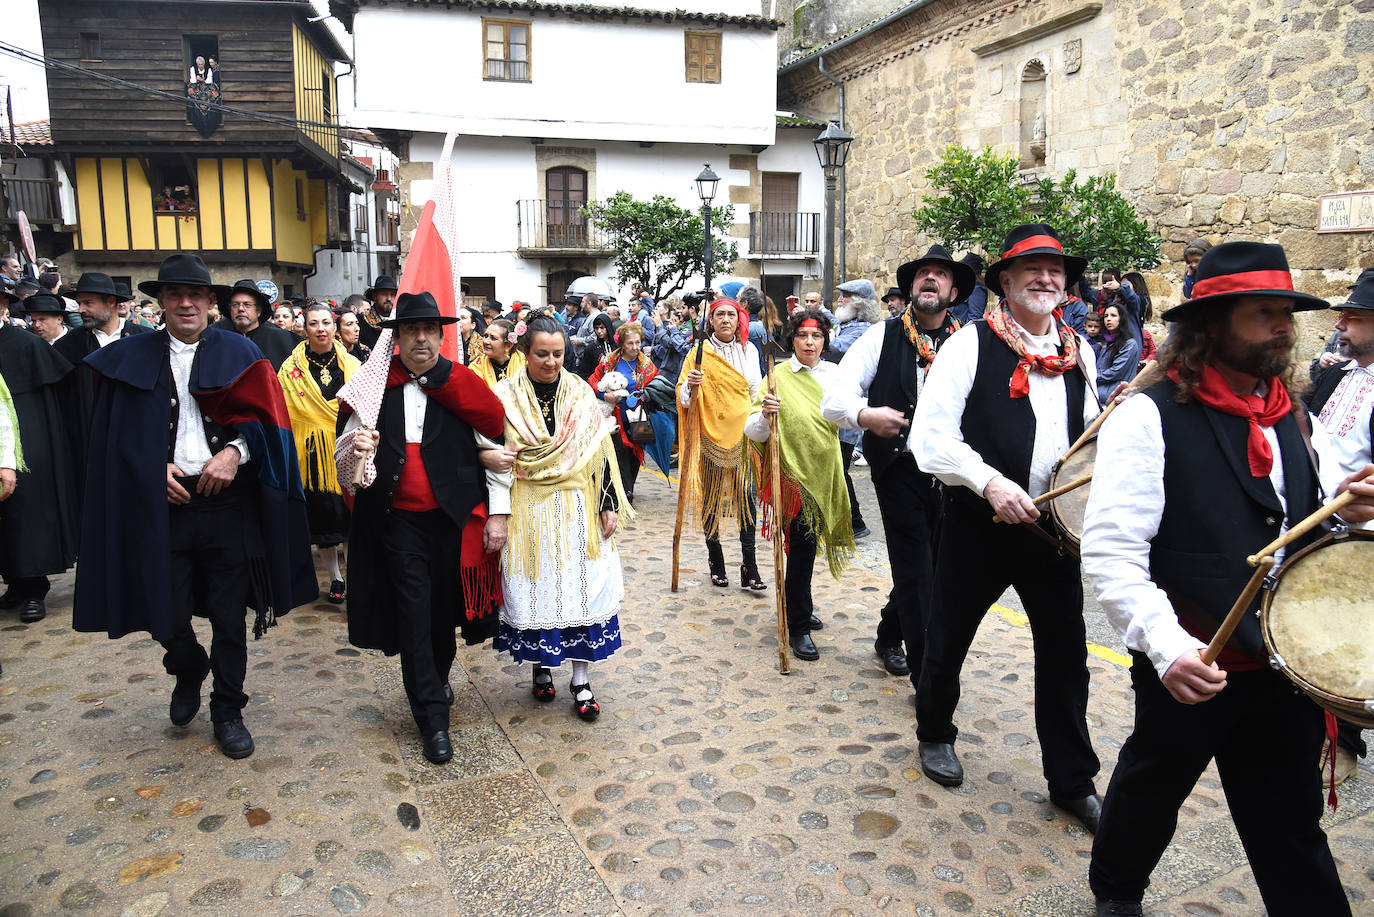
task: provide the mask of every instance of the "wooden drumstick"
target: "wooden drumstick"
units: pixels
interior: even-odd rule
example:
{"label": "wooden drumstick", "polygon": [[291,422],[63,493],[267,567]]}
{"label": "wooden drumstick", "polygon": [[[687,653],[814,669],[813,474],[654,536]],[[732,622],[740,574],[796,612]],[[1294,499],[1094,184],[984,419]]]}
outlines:
{"label": "wooden drumstick", "polygon": [[[1100,413],[1060,459],[1060,464],[1096,435],[1107,418],[1119,404],[1113,399]],[[1126,394],[1138,392],[1160,381],[1164,376],[1164,372],[1155,361],[1150,361],[1137,375],[1128,387]]]}
{"label": "wooden drumstick", "polygon": [[1201,656],[1203,663],[1209,666],[1214,662],[1240,622],[1262,585],[1266,575],[1276,562],[1274,557],[1266,555],[1256,561],[1257,567],[1242,592]]}
{"label": "wooden drumstick", "polygon": [[[1355,495],[1347,490],[1326,503],[1296,525],[1291,527],[1272,542],[1255,554],[1248,557],[1247,561],[1253,566],[1257,565],[1262,557],[1273,554],[1288,544],[1301,537],[1331,516],[1337,514],[1355,499]],[[1374,473],[1356,483],[1374,484]]]}
{"label": "wooden drumstick", "polygon": [[[1045,493],[1033,499],[1032,504],[1038,505],[1091,483],[1093,475],[1090,473]],[[992,520],[999,523],[1004,521],[1000,515],[995,515]]]}

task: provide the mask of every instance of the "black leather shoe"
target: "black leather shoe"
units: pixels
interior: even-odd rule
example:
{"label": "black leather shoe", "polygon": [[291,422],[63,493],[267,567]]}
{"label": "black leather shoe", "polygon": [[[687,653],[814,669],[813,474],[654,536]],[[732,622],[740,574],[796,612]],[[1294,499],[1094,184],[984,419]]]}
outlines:
{"label": "black leather shoe", "polygon": [[455,703],[455,696],[451,684],[445,683],[443,690],[443,696],[450,707]]}
{"label": "black leather shoe", "polygon": [[871,534],[871,530],[865,525],[860,525],[854,530],[853,534],[855,539],[865,538]]}
{"label": "black leather shoe", "polygon": [[876,653],[880,658],[884,667],[889,674],[896,676],[904,676],[909,675],[910,671],[907,659],[900,646],[885,647],[879,642],[875,641],[874,648]]}
{"label": "black leather shoe", "polygon": [[824,629],[825,625],[823,621],[813,614],[809,619],[808,624],[809,630],[813,632]]}
{"label": "black leather shoe", "polygon": [[44,600],[40,599],[30,599],[23,603],[20,613],[20,621],[24,623],[33,623],[41,620],[47,616],[46,608]]}
{"label": "black leather shoe", "polygon": [[223,754],[232,759],[241,759],[250,756],[255,748],[254,742],[251,735],[244,725],[242,719],[214,723],[214,734]]}
{"label": "black leather shoe", "polygon": [[441,764],[451,760],[453,752],[448,732],[443,729],[423,738],[423,753],[426,759],[432,763]]}
{"label": "black leather shoe", "polygon": [[1141,902],[1103,899],[1096,899],[1096,917],[1143,917],[1143,910]]}
{"label": "black leather shoe", "polygon": [[818,660],[820,655],[809,633],[790,634],[789,641],[792,653],[796,658],[806,661],[813,661]]}
{"label": "black leather shoe", "polygon": [[198,675],[185,674],[177,677],[169,705],[169,717],[173,725],[184,728],[195,718],[201,706],[201,688],[210,668],[208,660]]}
{"label": "black leather shoe", "polygon": [[1102,807],[1102,799],[1100,795],[1095,794],[1077,799],[1066,799],[1052,795],[1050,798],[1052,803],[1077,818],[1089,832],[1095,834],[1099,826]]}
{"label": "black leather shoe", "polygon": [[923,773],[936,783],[948,787],[956,787],[962,784],[964,777],[964,772],[952,743],[918,742],[918,749]]}

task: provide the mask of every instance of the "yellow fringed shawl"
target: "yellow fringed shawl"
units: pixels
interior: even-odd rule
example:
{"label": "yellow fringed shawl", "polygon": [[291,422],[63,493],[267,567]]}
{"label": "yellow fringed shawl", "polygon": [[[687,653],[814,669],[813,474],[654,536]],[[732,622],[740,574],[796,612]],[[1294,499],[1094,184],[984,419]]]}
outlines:
{"label": "yellow fringed shawl", "polygon": [[[601,414],[593,390],[581,378],[561,369],[555,404],[555,434],[548,433],[532,383],[524,369],[498,383],[493,390],[505,409],[505,446],[516,451],[507,542],[502,555],[503,568],[533,580],[544,552],[552,551],[560,567],[600,556],[599,503],[607,472],[618,500],[622,520],[634,517],[623,487],[611,439],[616,423]],[[564,535],[574,527],[575,502],[554,499],[559,492],[581,492],[586,517],[588,558],[571,557],[568,553],[573,540]]]}
{"label": "yellow fringed shawl", "polygon": [[[703,383],[691,394],[691,408],[679,410],[679,487],[686,488],[686,513],[703,533],[711,537],[718,537],[723,521],[749,518],[750,487],[756,471],[746,455],[744,429],[749,416],[751,403],[749,384],[743,375],[710,347],[704,347],[701,367],[704,373]],[[678,384],[678,399],[694,360],[694,352],[688,352]]]}
{"label": "yellow fringed shawl", "polygon": [[[489,359],[484,353],[480,353],[470,364],[469,368],[485,381],[489,388],[495,388],[498,382],[495,368]],[[510,354],[503,378],[507,379],[523,374],[525,369],[526,361],[522,351],[514,350]]]}
{"label": "yellow fringed shawl", "polygon": [[[337,469],[333,458],[338,407],[337,399],[325,400],[310,370],[306,351],[309,343],[303,342],[297,346],[278,372],[292,424],[298,461],[304,489],[341,494],[341,489],[337,479]],[[358,360],[346,352],[337,337],[332,346],[346,382],[361,365]]]}

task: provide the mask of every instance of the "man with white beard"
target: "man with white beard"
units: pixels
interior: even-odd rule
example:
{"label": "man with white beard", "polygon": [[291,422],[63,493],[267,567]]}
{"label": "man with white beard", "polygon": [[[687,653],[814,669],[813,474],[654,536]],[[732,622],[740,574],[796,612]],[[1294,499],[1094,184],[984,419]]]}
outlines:
{"label": "man with white beard", "polygon": [[944,786],[959,786],[964,772],[953,747],[958,731],[952,720],[960,693],[960,671],[984,614],[1009,585],[1017,589],[1033,634],[1035,719],[1051,801],[1095,832],[1102,806],[1092,781],[1100,768],[1086,728],[1088,676],[1080,567],[1076,552],[1062,551],[1050,518],[1035,507],[1031,497],[1047,492],[1054,464],[1098,413],[1094,356],[1088,343],[1066,323],[1059,307],[1065,289],[1083,275],[1085,259],[1065,254],[1055,230],[1045,223],[1014,227],[1005,240],[1001,259],[986,272],[988,290],[1004,297],[982,320],[959,330],[945,343],[917,404],[911,448],[921,469],[945,483],[944,513],[936,560],[937,609],[929,621],[917,699],[918,747],[924,774]]}

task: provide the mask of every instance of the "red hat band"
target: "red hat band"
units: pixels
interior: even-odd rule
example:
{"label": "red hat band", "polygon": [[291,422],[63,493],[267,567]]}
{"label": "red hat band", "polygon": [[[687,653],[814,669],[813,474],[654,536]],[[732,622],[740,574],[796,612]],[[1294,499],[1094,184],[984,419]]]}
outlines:
{"label": "red hat band", "polygon": [[1193,287],[1193,298],[1226,294],[1241,294],[1254,291],[1294,290],[1291,273],[1283,270],[1259,270],[1214,276],[1197,281]]}
{"label": "red hat band", "polygon": [[1052,236],[1044,235],[1032,235],[1018,242],[1002,254],[1002,261],[1022,255],[1032,249],[1043,248],[1051,248],[1057,251],[1062,255],[1063,251],[1060,241]]}

